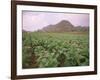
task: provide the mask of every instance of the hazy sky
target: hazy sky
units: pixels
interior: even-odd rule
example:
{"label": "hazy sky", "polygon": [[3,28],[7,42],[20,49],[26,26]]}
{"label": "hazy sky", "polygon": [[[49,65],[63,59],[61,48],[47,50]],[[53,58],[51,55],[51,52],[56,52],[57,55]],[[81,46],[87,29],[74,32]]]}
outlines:
{"label": "hazy sky", "polygon": [[42,28],[47,26],[48,25],[52,24],[52,25],[56,24],[61,21],[63,20],[67,20],[71,22],[74,26],[89,26],[89,14],[84,14],[70,13],[61,13],[47,12],[36,12],[28,11],[24,11],[22,12],[23,20],[22,18],[23,24],[22,22],[23,26],[23,29],[29,31],[34,31],[39,29],[43,29]]}

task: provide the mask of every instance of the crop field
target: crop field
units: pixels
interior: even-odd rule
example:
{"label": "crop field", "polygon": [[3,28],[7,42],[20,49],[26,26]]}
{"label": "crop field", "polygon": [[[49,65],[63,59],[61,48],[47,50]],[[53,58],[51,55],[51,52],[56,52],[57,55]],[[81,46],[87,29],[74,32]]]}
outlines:
{"label": "crop field", "polygon": [[89,38],[88,33],[85,32],[81,33],[76,32],[76,33],[71,32],[67,33],[54,33],[38,32],[23,32],[22,39],[22,66],[24,69],[27,68],[46,68],[51,67],[49,68],[54,67],[63,67],[80,66],[88,66],[89,64]]}

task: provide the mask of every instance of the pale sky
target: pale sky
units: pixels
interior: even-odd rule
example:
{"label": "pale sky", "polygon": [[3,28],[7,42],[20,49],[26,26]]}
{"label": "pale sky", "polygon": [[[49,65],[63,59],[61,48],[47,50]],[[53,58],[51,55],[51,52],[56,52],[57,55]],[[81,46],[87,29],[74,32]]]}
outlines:
{"label": "pale sky", "polygon": [[71,24],[73,24],[75,26],[89,26],[89,14],[85,14],[71,13],[62,13],[48,12],[39,12],[27,11],[23,11],[22,14],[23,19],[22,17],[23,24],[22,22],[23,25],[24,26],[22,26],[24,30],[29,31],[34,31],[39,29],[43,29],[41,28],[45,27],[49,25],[53,25],[58,23],[63,20],[67,20],[71,22]]}

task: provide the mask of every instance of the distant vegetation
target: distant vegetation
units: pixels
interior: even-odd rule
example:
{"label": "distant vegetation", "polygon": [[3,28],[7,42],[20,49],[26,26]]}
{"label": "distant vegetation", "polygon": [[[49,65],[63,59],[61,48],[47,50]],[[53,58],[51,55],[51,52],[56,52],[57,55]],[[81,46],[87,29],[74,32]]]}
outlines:
{"label": "distant vegetation", "polygon": [[59,23],[54,25],[50,25],[40,30],[33,32],[28,32],[24,30],[23,29],[22,42],[23,42],[22,49],[22,66],[24,69],[27,68],[36,68],[53,67],[61,67],[78,66],[88,66],[89,64],[89,42],[88,37],[89,39],[88,32],[88,27],[75,27],[69,22],[64,20]]}

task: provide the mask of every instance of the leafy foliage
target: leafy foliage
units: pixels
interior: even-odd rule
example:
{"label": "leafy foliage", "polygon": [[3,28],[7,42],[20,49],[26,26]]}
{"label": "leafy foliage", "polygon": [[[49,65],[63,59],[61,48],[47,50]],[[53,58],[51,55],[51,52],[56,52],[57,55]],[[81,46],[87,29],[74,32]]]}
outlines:
{"label": "leafy foliage", "polygon": [[89,65],[89,52],[88,35],[83,33],[83,34],[64,33],[51,33],[35,32],[23,32],[23,36],[22,40],[23,44],[22,55],[23,57],[22,58],[23,68],[33,68],[40,67],[38,68],[49,67],[60,67],[77,66],[85,66]]}

